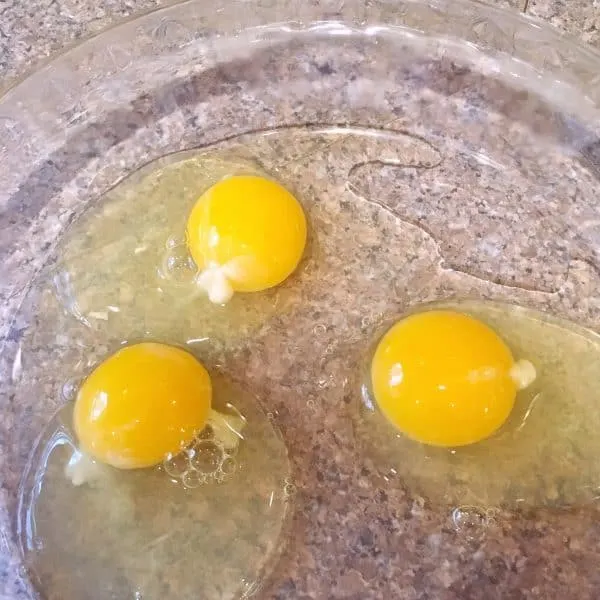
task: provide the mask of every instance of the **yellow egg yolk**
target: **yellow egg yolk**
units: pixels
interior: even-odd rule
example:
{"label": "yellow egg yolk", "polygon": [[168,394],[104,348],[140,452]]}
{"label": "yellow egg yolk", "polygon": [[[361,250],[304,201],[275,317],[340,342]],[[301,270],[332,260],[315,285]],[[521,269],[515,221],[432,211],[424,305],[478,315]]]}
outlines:
{"label": "yellow egg yolk", "polygon": [[186,238],[189,251],[200,272],[197,282],[207,292],[211,301],[221,304],[227,302],[234,292],[255,292],[276,286],[285,280],[296,268],[302,256],[306,242],[307,231],[305,214],[297,199],[278,183],[262,177],[250,175],[228,177],[214,185],[199,198],[189,216],[186,229]]}
{"label": "yellow egg yolk", "polygon": [[211,409],[212,390],[210,377],[203,365],[188,352],[172,346],[155,343],[141,343],[122,348],[94,369],[79,388],[74,409],[74,426],[82,451],[98,461],[123,469],[148,467],[158,464],[169,454],[177,454],[204,428]]}
{"label": "yellow egg yolk", "polygon": [[467,445],[484,439],[499,429],[508,417],[514,405],[517,389],[527,386],[536,377],[533,365],[526,361],[515,362],[509,349],[496,333],[485,324],[467,315],[452,311],[436,310],[412,315],[400,320],[383,336],[376,349],[371,366],[371,383],[376,402],[383,415],[396,427],[410,438],[426,444],[449,447]]}

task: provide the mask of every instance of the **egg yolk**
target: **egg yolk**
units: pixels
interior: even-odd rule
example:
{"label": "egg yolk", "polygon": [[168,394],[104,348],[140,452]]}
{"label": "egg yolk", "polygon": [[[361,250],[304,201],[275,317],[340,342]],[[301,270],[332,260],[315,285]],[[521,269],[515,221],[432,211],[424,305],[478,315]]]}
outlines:
{"label": "egg yolk", "polygon": [[74,427],[82,451],[98,461],[123,469],[148,467],[161,463],[168,454],[177,454],[192,441],[196,434],[204,428],[211,409],[212,390],[210,377],[203,365],[188,352],[172,346],[155,343],[141,343],[122,348],[94,369],[79,388],[74,409]]}
{"label": "egg yolk", "polygon": [[296,268],[303,254],[307,235],[306,219],[302,207],[295,197],[279,184],[263,177],[248,175],[228,177],[214,185],[199,198],[192,210],[187,221],[186,238],[189,251],[199,270],[198,284],[207,291],[210,301],[221,304],[227,302],[234,292],[255,292],[276,286],[285,280]]}
{"label": "egg yolk", "polygon": [[508,417],[514,405],[517,390],[530,384],[535,377],[534,366],[526,360],[515,363],[510,350],[495,332],[483,323],[467,315],[451,311],[435,310],[412,315],[400,320],[383,336],[376,349],[371,366],[371,382],[376,403],[383,414],[391,423],[410,438],[426,444],[449,447],[467,445],[484,439],[498,430]]}

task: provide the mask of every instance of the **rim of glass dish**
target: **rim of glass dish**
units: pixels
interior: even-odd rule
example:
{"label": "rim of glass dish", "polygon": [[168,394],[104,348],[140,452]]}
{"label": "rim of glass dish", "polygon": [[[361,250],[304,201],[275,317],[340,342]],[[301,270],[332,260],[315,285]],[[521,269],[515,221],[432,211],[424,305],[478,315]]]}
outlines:
{"label": "rim of glass dish", "polygon": [[[519,26],[538,31],[549,39],[553,45],[560,45],[570,50],[572,59],[577,60],[591,61],[596,64],[597,73],[600,73],[600,51],[584,43],[573,34],[561,32],[549,23],[516,9],[511,9],[490,4],[485,0],[401,0],[405,4],[417,6],[427,6],[433,9],[448,12],[451,5],[455,11],[457,6],[476,8],[484,16],[495,16]],[[0,104],[12,92],[17,91],[20,86],[38,76],[49,66],[58,64],[72,54],[107,34],[122,29],[126,30],[132,25],[150,17],[164,15],[197,5],[201,5],[204,0],[175,0],[164,6],[148,9],[128,16],[80,38],[53,52],[47,57],[36,60],[33,64],[25,68],[22,73],[8,79],[4,85],[0,85]],[[335,14],[327,13],[327,18],[317,17],[320,7],[315,7],[315,18],[311,22],[344,22],[344,19],[335,19]],[[289,17],[284,22],[295,23],[294,5],[289,4]],[[261,0],[230,0],[231,4],[248,5]],[[395,0],[376,0],[379,4],[393,7]],[[365,2],[363,6],[367,15],[372,2]],[[245,25],[241,22],[238,30],[243,30]],[[449,38],[458,38],[449,31]],[[600,74],[595,83],[600,86]],[[277,24],[276,20],[264,24]]]}

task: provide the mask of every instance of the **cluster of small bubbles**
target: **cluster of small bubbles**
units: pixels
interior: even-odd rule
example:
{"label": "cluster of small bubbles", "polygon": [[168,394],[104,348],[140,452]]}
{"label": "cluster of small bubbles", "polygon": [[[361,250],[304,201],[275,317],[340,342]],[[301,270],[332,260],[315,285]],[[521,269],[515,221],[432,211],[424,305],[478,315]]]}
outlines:
{"label": "cluster of small bubbles", "polygon": [[236,460],[237,448],[225,448],[215,437],[214,432],[209,424],[198,435],[192,444],[176,455],[168,455],[163,462],[163,468],[167,474],[175,480],[181,482],[186,488],[193,489],[209,483],[222,483],[230,478],[238,470],[238,464]]}
{"label": "cluster of small bubbles", "polygon": [[163,466],[166,473],[170,476],[176,479],[181,479],[187,471],[189,467],[189,457],[185,451],[175,455],[169,454],[163,462]]}
{"label": "cluster of small bubbles", "polygon": [[193,450],[193,454],[190,458],[189,463],[196,471],[204,473],[211,473],[217,471],[223,458],[222,449],[210,440],[202,440],[197,442]]}
{"label": "cluster of small bubbles", "polygon": [[476,506],[466,505],[453,509],[451,518],[456,531],[464,535],[468,539],[475,539],[481,537],[484,533],[486,529],[495,523],[497,512],[493,509],[484,509]]}
{"label": "cluster of small bubbles", "polygon": [[158,268],[158,276],[162,279],[178,285],[188,285],[192,283],[196,277],[197,271],[195,264],[186,247],[185,240],[177,238],[169,238],[165,244],[166,248]]}

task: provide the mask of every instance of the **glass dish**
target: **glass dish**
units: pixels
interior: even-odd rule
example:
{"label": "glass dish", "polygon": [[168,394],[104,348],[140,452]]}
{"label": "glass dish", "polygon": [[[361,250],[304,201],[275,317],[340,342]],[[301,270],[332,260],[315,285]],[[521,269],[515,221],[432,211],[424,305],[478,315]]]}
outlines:
{"label": "glass dish", "polygon": [[[16,535],[17,489],[33,444],[60,401],[53,385],[46,386],[47,397],[16,396],[22,368],[37,357],[24,354],[21,342],[27,331],[44,327],[36,318],[36,299],[26,295],[33,278],[54,255],[57,238],[82,212],[128,175],[164,155],[234,140],[242,134],[254,134],[273,150],[311,152],[335,138],[346,189],[393,214],[424,237],[423,253],[437,253],[445,277],[416,277],[410,286],[390,278],[391,299],[363,314],[355,289],[367,289],[367,271],[332,290],[329,304],[345,313],[340,321],[315,321],[315,332],[322,333],[335,322],[342,337],[351,330],[369,340],[379,321],[418,302],[458,295],[509,301],[537,308],[597,329],[600,325],[600,210],[597,199],[600,170],[600,55],[527,18],[477,2],[457,1],[225,1],[188,1],[141,16],[91,38],[47,62],[0,96],[0,274],[2,417],[0,421],[0,590],[5,598],[37,598],[20,556]],[[358,449],[346,403],[348,390],[294,379],[296,393],[313,398],[310,411],[299,401],[273,407],[287,445],[298,493],[287,547],[266,586],[256,596],[274,598],[492,598],[596,598],[599,591],[597,509],[593,501],[576,511],[553,507],[518,511],[467,506],[440,507],[383,476]],[[301,372],[306,349],[298,346],[295,356]],[[274,376],[284,378],[277,366],[282,354],[270,367]],[[351,239],[358,248],[366,248],[370,239]],[[342,356],[324,362],[324,374]],[[368,257],[358,251],[355,266]]]}

